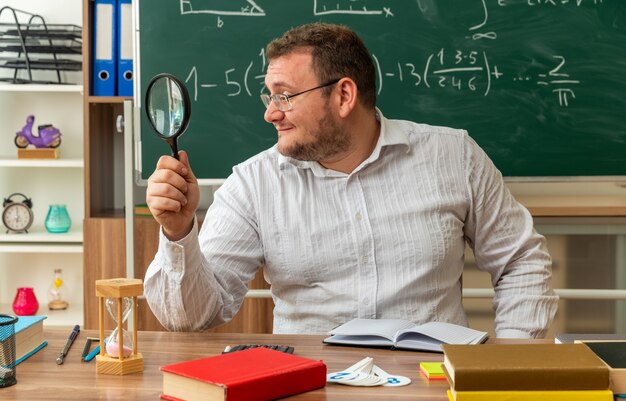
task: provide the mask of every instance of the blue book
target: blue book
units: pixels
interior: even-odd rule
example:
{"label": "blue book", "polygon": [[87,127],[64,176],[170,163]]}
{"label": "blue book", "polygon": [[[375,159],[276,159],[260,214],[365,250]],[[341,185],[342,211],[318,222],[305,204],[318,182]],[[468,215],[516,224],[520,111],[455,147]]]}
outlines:
{"label": "blue book", "polygon": [[[15,345],[16,351],[15,366],[28,358],[47,345],[47,341],[44,340],[43,331],[43,320],[47,318],[44,316],[19,316],[15,326]],[[6,338],[0,338],[0,352],[5,352],[4,348],[8,346]]]}

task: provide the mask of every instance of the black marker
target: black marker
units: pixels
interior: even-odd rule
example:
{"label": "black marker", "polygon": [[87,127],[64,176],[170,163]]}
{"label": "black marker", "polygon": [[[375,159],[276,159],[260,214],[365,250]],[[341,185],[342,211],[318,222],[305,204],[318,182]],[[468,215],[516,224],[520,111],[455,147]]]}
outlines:
{"label": "black marker", "polygon": [[79,325],[76,325],[73,329],[69,336],[65,346],[62,351],[58,358],[57,357],[56,362],[58,365],[63,364],[64,358],[67,354],[70,348],[80,331]]}
{"label": "black marker", "polygon": [[92,342],[97,341],[99,341],[99,338],[95,337],[87,337],[87,339],[80,359],[84,361],[86,356],[90,353],[91,349],[91,346]]}

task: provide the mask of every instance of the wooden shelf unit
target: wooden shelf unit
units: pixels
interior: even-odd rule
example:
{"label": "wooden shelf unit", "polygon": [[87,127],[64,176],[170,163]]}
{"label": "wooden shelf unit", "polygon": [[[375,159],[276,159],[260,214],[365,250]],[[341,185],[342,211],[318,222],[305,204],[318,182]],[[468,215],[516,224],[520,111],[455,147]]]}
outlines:
{"label": "wooden shelf unit", "polygon": [[92,67],[91,63],[93,38],[92,28],[94,0],[82,0],[83,8],[83,38],[82,42],[83,72],[84,146],[85,163],[84,174],[85,188],[84,205],[85,215],[83,227],[84,233],[84,264],[83,285],[84,307],[84,326],[88,329],[97,329],[97,298],[95,294],[95,280],[101,279],[125,276],[125,242],[123,205],[115,204],[116,188],[123,188],[123,183],[115,183],[115,170],[120,167],[115,165],[116,117],[123,114],[122,100],[116,97],[92,97],[91,88]]}

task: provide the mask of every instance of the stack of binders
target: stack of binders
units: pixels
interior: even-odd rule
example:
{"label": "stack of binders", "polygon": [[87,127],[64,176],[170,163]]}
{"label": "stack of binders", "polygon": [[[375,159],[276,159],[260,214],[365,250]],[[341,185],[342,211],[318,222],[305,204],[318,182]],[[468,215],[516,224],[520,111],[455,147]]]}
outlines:
{"label": "stack of binders", "polygon": [[95,96],[132,96],[134,75],[133,66],[133,41],[132,18],[132,0],[95,0],[94,5],[93,38],[92,71],[92,80],[93,88],[91,93]]}
{"label": "stack of binders", "polygon": [[497,400],[518,401],[613,401],[613,394],[609,387],[609,368],[588,348],[582,344],[486,344],[482,345],[443,345],[444,355],[444,369],[450,385],[448,396],[450,401],[493,401]]}

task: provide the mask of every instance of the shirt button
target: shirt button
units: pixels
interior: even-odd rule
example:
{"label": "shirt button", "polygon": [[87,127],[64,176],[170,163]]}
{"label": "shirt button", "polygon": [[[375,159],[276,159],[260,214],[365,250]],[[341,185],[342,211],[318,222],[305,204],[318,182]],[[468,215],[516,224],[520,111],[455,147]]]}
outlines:
{"label": "shirt button", "polygon": [[367,297],[363,299],[363,304],[365,305],[369,305],[369,297],[368,299]]}
{"label": "shirt button", "polygon": [[357,212],[356,216],[355,216],[357,221],[358,221],[362,220],[362,214],[359,212]]}

